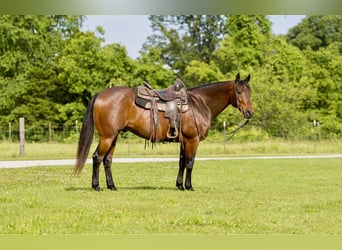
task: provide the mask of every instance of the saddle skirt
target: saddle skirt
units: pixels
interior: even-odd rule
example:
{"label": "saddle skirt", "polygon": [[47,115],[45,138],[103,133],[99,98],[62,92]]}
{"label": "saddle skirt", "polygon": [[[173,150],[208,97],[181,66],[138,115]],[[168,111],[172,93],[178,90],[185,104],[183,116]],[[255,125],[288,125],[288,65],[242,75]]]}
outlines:
{"label": "saddle skirt", "polygon": [[[169,119],[169,127],[167,133],[167,138],[173,140],[177,140],[181,131],[180,117],[182,113],[188,111],[189,107],[187,94],[185,86],[183,82],[177,78],[173,85],[165,89],[161,90],[154,90],[148,83],[144,83],[144,86],[139,86],[135,88],[135,104],[140,107],[151,111],[151,122],[150,141],[158,141],[157,134],[158,122],[159,124],[158,113],[159,111],[164,112],[164,117]],[[155,129],[155,136],[153,137],[152,127],[156,128]]]}

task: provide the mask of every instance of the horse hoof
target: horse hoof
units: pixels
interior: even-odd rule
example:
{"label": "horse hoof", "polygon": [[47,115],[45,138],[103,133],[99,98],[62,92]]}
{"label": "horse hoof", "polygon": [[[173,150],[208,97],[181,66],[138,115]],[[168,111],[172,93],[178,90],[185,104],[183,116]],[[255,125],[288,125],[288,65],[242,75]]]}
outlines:
{"label": "horse hoof", "polygon": [[196,191],[192,188],[194,187],[189,186],[191,187],[187,187],[185,188],[189,191]]}
{"label": "horse hoof", "polygon": [[176,185],[179,190],[184,191],[185,191],[184,187],[182,186],[184,185]]}
{"label": "horse hoof", "polygon": [[93,186],[93,189],[98,192],[100,191],[100,186]]}
{"label": "horse hoof", "polygon": [[117,188],[115,186],[111,186],[106,188],[108,188],[108,189],[113,191],[117,191]]}

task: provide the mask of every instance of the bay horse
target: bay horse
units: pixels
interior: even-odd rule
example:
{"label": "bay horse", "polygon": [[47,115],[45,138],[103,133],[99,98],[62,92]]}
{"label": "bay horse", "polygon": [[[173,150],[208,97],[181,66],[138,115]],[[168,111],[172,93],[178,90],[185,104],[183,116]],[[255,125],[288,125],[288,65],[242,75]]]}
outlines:
{"label": "bay horse", "polygon": [[[94,130],[94,125],[97,130],[99,137],[99,143],[92,157],[93,163],[92,182],[92,186],[96,191],[100,191],[99,180],[99,167],[103,161],[105,173],[107,188],[113,190],[117,190],[112,175],[111,169],[112,159],[118,136],[121,131],[130,131],[142,138],[149,139],[151,131],[150,115],[150,111],[139,107],[135,103],[135,92],[133,88],[122,86],[117,86],[102,91],[94,96],[88,104],[83,121],[77,151],[77,158],[74,170],[76,175],[81,172],[85,164],[93,138]],[[250,98],[251,94],[251,89],[249,84],[250,78],[249,74],[245,80],[240,79],[239,72],[234,80],[204,84],[187,90],[189,110],[181,115],[180,120],[181,127],[180,144],[179,170],[176,182],[176,187],[180,190],[194,190],[191,179],[196,153],[199,143],[207,137],[211,123],[228,105],[231,105],[239,110],[246,120],[252,118],[254,112]],[[158,113],[159,122],[157,130],[159,141],[167,141],[168,120],[163,116],[162,112]],[[186,170],[185,185],[183,187],[183,177],[185,168]]]}

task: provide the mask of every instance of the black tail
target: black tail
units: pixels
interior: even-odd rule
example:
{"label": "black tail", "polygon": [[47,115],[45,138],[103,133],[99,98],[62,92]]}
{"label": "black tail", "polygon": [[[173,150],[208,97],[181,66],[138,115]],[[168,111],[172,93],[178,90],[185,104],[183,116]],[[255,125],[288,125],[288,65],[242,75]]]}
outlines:
{"label": "black tail", "polygon": [[82,124],[82,127],[79,140],[77,152],[77,157],[76,164],[74,168],[74,173],[75,175],[79,174],[82,170],[86,162],[90,147],[92,143],[94,131],[93,110],[94,103],[96,99],[97,95],[93,96],[88,105],[86,111]]}

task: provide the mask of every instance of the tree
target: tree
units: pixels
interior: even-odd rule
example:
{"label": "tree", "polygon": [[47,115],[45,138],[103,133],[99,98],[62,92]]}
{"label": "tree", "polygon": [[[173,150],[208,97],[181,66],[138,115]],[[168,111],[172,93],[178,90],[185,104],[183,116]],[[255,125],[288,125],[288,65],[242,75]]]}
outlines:
{"label": "tree", "polygon": [[265,62],[265,52],[267,48],[269,39],[271,38],[271,23],[265,16],[253,15],[249,16],[245,15],[240,15],[236,16],[229,16],[227,24],[227,33],[220,47],[214,53],[218,65],[222,73],[226,74],[227,73],[240,71],[242,69],[246,69],[263,65]]}
{"label": "tree", "polygon": [[225,80],[224,76],[220,71],[217,65],[213,62],[209,64],[199,61],[195,60],[190,62],[188,66],[186,68],[184,74],[184,80],[186,83],[187,87],[193,87],[197,86],[201,84],[218,81],[221,80]]}
{"label": "tree", "polygon": [[310,65],[311,83],[311,87],[313,94],[307,98],[312,101],[306,107],[308,113],[309,111],[311,120],[318,120],[322,126],[322,131],[323,135],[342,135],[342,99],[341,95],[342,85],[342,75],[341,71],[342,63],[342,56],[338,52],[340,47],[338,43],[334,43],[325,48],[321,48],[317,51],[315,51],[308,49],[304,51],[306,56],[309,60]]}
{"label": "tree", "polygon": [[38,123],[55,118],[56,111],[55,104],[56,79],[58,72],[57,60],[64,42],[76,33],[82,22],[83,17],[67,16],[0,16],[0,33],[2,36],[0,43],[0,89],[4,99],[0,102],[1,122],[12,122],[17,123],[18,117],[22,116],[26,117],[28,123]]}
{"label": "tree", "polygon": [[79,33],[66,44],[62,51],[58,62],[59,66],[58,83],[60,87],[58,92],[60,97],[56,101],[59,107],[60,121],[66,124],[71,123],[76,120],[82,120],[84,114],[85,108],[90,100],[91,96],[105,88],[120,85],[130,86],[130,82],[133,78],[134,64],[128,56],[125,48],[118,44],[111,44],[102,46],[103,38],[96,36],[94,32],[87,31]]}
{"label": "tree", "polygon": [[140,84],[144,81],[148,82],[151,86],[157,89],[165,88],[172,84],[176,76],[171,70],[164,65],[161,54],[161,49],[152,47],[146,52],[142,52],[141,57],[136,60],[134,72],[134,77],[137,81],[136,84]]}
{"label": "tree", "polygon": [[[289,30],[286,36],[289,43],[294,45],[302,50],[309,48],[315,51],[322,47],[327,47],[331,44],[335,42],[342,43],[342,16],[336,15],[313,15],[305,18],[296,26]],[[341,54],[341,48],[340,51]]]}
{"label": "tree", "polygon": [[[155,32],[142,49],[140,58],[133,60],[127,55],[126,48],[119,44],[103,45],[104,30],[99,26],[96,32],[81,31],[83,16],[51,16],[0,16],[0,117],[0,126],[7,126],[10,121],[15,127],[19,116],[25,116],[27,129],[45,126],[50,122],[67,127],[75,124],[75,120],[81,121],[90,97],[104,88],[121,85],[133,87],[147,81],[155,88],[165,88],[173,82],[178,72],[188,88],[199,84],[229,79],[233,80],[238,71],[245,76],[251,74],[252,101],[256,113],[248,127],[266,136],[287,137],[295,138],[312,135],[312,119],[321,123],[321,137],[338,138],[342,135],[342,84],[342,62],[340,33],[339,16],[314,16],[306,19],[286,36],[273,36],[270,31],[270,21],[264,16],[150,16]],[[224,120],[229,128],[241,122],[241,115],[234,108],[228,108],[214,121],[213,128],[221,129]]]}
{"label": "tree", "polygon": [[161,55],[164,63],[168,65],[172,69],[182,74],[187,65],[193,60],[201,61],[210,64],[213,53],[218,47],[220,42],[223,38],[226,31],[226,17],[217,15],[186,15],[174,16],[171,15],[167,16],[150,16],[151,25],[155,34],[148,38],[148,42],[144,46],[144,50],[147,51],[149,47],[161,48]]}

